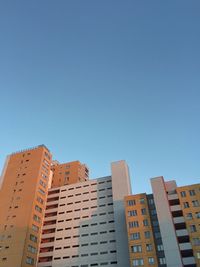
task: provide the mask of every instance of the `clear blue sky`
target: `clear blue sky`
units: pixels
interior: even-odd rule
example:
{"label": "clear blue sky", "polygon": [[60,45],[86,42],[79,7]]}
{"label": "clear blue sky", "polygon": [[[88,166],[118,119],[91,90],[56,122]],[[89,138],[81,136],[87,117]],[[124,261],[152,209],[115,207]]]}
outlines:
{"label": "clear blue sky", "polygon": [[1,124],[0,134],[0,168],[2,169],[6,155],[14,151],[44,143],[51,151],[56,159],[62,162],[79,159],[90,167],[92,179],[110,174],[110,162],[122,159],[126,160],[130,168],[133,192],[150,192],[149,177],[163,175],[167,179],[175,178],[180,185],[200,182],[200,48],[200,1],[177,0],[163,1],[116,1],[70,0],[17,1],[1,0],[0,5],[0,117]]}

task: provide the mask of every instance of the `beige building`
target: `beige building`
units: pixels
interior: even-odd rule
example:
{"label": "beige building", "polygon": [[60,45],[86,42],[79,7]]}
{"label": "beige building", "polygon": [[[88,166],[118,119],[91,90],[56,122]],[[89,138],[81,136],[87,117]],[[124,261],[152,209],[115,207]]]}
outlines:
{"label": "beige building", "polygon": [[187,231],[189,235],[189,238],[191,246],[190,248],[193,252],[193,255],[195,259],[197,266],[200,266],[200,184],[195,184],[193,185],[184,186],[180,187],[177,187],[176,190],[183,215],[184,221],[185,222]]}
{"label": "beige building", "polygon": [[159,229],[158,224],[153,197],[153,195],[148,195],[144,193],[140,193],[142,194],[132,195],[125,197],[125,208],[127,227],[129,248],[130,262],[130,266],[153,266],[157,267],[159,266],[166,267],[165,255],[164,254],[162,242]]}
{"label": "beige building", "polygon": [[178,187],[175,181],[164,181],[163,177],[152,178],[151,182],[153,194],[144,193],[131,196],[131,188],[128,167],[125,161],[119,161],[111,164],[111,175],[93,180],[89,180],[89,171],[86,165],[76,161],[61,164],[52,160],[51,152],[43,145],[32,148],[8,155],[1,177],[0,194],[0,267],[89,267],[93,266],[126,267],[146,266],[165,267],[200,267],[200,184]]}
{"label": "beige building", "polygon": [[37,262],[39,249],[39,245],[41,240],[41,231],[43,223],[47,196],[49,188],[53,187],[76,183],[88,180],[89,171],[86,165],[82,164],[78,161],[61,164],[52,160],[52,156],[48,148],[42,145],[15,153],[8,156],[5,164],[1,178],[0,203],[0,267],[20,267],[37,266]]}
{"label": "beige building", "polygon": [[68,185],[81,182],[87,181],[89,177],[89,171],[88,167],[84,164],[80,163],[79,161],[75,161],[61,164],[56,161],[53,161],[51,169],[52,169],[53,173],[52,182],[51,187],[53,188],[65,185]]}
{"label": "beige building", "polygon": [[112,163],[111,168],[111,176],[86,181],[50,189],[48,195],[41,241],[38,267],[91,267],[89,266],[129,267],[128,245],[124,210],[123,201],[125,195],[130,194],[130,184],[128,171],[128,167],[124,161],[121,161]]}
{"label": "beige building", "polygon": [[200,184],[178,187],[175,181],[164,181],[164,177],[157,177],[151,179],[153,194],[138,194],[125,197],[125,208],[129,248],[130,262],[130,266],[180,267],[200,267]]}
{"label": "beige building", "polygon": [[48,183],[50,178],[51,154],[44,144],[35,148],[21,151],[8,156],[5,165],[2,176],[3,181],[2,182],[0,194],[0,267],[27,267],[31,265],[36,266],[38,252],[38,248],[40,241],[41,231],[41,227],[43,223],[44,213],[48,189]]}

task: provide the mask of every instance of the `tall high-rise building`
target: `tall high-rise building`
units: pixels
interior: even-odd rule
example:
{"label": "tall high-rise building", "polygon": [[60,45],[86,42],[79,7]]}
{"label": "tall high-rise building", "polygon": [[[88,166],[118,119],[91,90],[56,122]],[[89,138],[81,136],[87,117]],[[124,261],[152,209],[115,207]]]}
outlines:
{"label": "tall high-rise building", "polygon": [[49,181],[51,173],[50,169],[51,165],[51,154],[44,144],[35,148],[21,151],[8,156],[5,164],[2,176],[3,181],[2,182],[0,193],[0,267],[23,267],[32,265],[36,266],[37,257],[42,225],[43,221]]}
{"label": "tall high-rise building", "polygon": [[178,266],[186,266],[191,267],[200,266],[200,222],[199,218],[200,206],[200,184],[182,187],[177,187],[176,182],[172,181],[165,182],[162,176],[150,179],[152,186],[155,204],[164,248],[167,266],[171,267]]}
{"label": "tall high-rise building", "polygon": [[158,221],[154,201],[152,193],[148,195],[144,193],[140,194],[132,195],[125,197],[125,208],[127,227],[129,244],[130,262],[130,266],[158,266],[167,267],[166,263],[162,241]]}
{"label": "tall high-rise building", "polygon": [[111,175],[105,177],[89,180],[89,171],[87,166],[77,161],[60,164],[56,161],[52,161],[52,156],[49,150],[43,144],[34,148],[21,151],[8,156],[1,176],[0,193],[0,267],[90,267],[94,266],[123,267],[147,266],[162,267],[200,267],[200,184],[177,187],[175,181],[164,181],[163,177],[152,178],[151,182],[153,194],[144,193],[131,196],[131,188],[128,167],[125,161],[118,161],[111,164]]}
{"label": "tall high-rise building", "polygon": [[153,194],[143,194],[133,195],[125,197],[125,206],[130,258],[130,266],[142,266],[177,267],[199,267],[200,265],[200,184],[178,187],[177,186],[175,181],[171,181],[165,182],[162,176],[151,179]]}
{"label": "tall high-rise building", "polygon": [[75,266],[81,267],[100,266],[109,266],[116,267],[118,266],[129,267],[128,245],[125,218],[123,198],[130,193],[130,184],[128,168],[124,161],[112,163],[112,172],[111,176],[96,179],[50,189],[48,193],[44,224],[43,226],[38,267],[53,267],[66,266],[70,267]]}
{"label": "tall high-rise building", "polygon": [[89,171],[86,165],[82,164],[78,161],[63,164],[53,161],[52,163],[52,155],[46,146],[41,145],[34,148],[28,149],[9,155],[6,161],[1,178],[0,197],[0,267],[16,267],[37,266],[39,247],[46,203],[48,191],[51,187],[60,186],[66,184],[70,184],[87,180]]}

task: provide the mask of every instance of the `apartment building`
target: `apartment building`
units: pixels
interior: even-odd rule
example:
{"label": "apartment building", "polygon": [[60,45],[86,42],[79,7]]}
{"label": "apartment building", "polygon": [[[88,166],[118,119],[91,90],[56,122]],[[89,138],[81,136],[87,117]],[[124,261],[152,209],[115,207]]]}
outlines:
{"label": "apartment building", "polygon": [[67,185],[85,181],[87,181],[89,177],[89,171],[88,167],[84,164],[80,163],[79,161],[75,161],[61,164],[57,161],[53,161],[52,164],[51,169],[53,173],[51,188],[59,187],[63,185]]}
{"label": "apartment building", "polygon": [[125,207],[127,227],[130,259],[130,266],[156,266],[179,267],[183,266],[192,267],[200,267],[200,184],[178,187],[177,186],[175,181],[169,181],[165,182],[163,177],[157,177],[151,179],[153,194],[143,194],[133,195],[125,197]]}
{"label": "apartment building", "polygon": [[151,179],[151,181],[155,204],[157,212],[160,229],[166,258],[167,266],[187,266],[189,267],[200,266],[200,253],[199,255],[200,247],[200,222],[199,218],[200,204],[200,184],[181,187],[177,187],[176,182],[172,181],[165,182],[162,176]]}
{"label": "apartment building", "polygon": [[59,187],[50,189],[48,193],[47,203],[41,241],[38,267],[85,267],[96,266],[129,267],[129,261],[127,235],[123,202],[124,196],[130,194],[130,184],[128,168],[124,161],[120,161],[111,164],[112,176],[104,177],[71,185],[66,185]]}
{"label": "apartment building", "polygon": [[37,266],[39,247],[46,203],[48,193],[48,189],[57,185],[70,184],[88,180],[89,171],[86,165],[82,164],[78,161],[62,164],[52,161],[52,155],[46,146],[42,145],[36,147],[20,151],[12,154],[8,156],[1,177],[0,200],[0,267],[18,267]]}
{"label": "apartment building", "polygon": [[56,161],[52,161],[52,155],[46,146],[41,145],[36,147],[14,153],[8,156],[1,176],[0,199],[0,267],[90,267],[94,266],[125,267],[145,266],[164,267],[200,267],[200,184],[177,187],[175,181],[164,181],[163,177],[152,178],[151,183],[153,194],[144,193],[131,196],[131,188],[128,167],[125,161],[119,161],[111,163],[111,175],[89,181],[89,171],[86,165],[76,161],[61,164]]}
{"label": "apartment building", "polygon": [[125,210],[128,236],[129,248],[130,262],[130,266],[157,266],[166,267],[166,261],[159,226],[157,215],[154,202],[153,196],[152,194],[148,195],[144,193],[125,197]]}
{"label": "apartment building", "polygon": [[35,148],[21,151],[8,156],[3,170],[2,179],[3,179],[0,192],[0,266],[5,267],[36,266],[38,248],[40,240],[41,230],[43,222],[46,199],[48,191],[48,184],[51,174],[50,168],[51,162],[51,154],[44,144]]}
{"label": "apartment building", "polygon": [[[182,217],[184,217],[180,219],[186,224],[186,228],[189,235],[189,238],[191,246],[189,244],[189,251],[190,253],[192,249],[193,253],[197,267],[198,266],[200,266],[200,184],[195,184],[193,185],[178,187],[176,189],[176,194],[177,192],[179,202],[177,202],[177,205],[180,205],[182,213]],[[189,253],[188,256],[192,255]],[[183,238],[187,237],[185,236],[186,237],[181,237]]]}
{"label": "apartment building", "polygon": [[124,201],[125,205],[126,220],[128,236],[130,262],[130,266],[142,266],[177,267],[184,266],[191,267],[200,266],[200,184],[178,187],[177,186],[175,181],[169,181],[165,182],[163,177],[157,177],[151,179],[153,194],[141,194],[126,196]]}

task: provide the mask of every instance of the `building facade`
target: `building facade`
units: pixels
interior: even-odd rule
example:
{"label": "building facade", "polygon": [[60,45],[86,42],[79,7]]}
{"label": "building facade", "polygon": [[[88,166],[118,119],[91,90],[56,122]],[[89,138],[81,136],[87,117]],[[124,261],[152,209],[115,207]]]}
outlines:
{"label": "building facade", "polygon": [[12,267],[29,266],[31,265],[36,266],[37,258],[44,215],[47,194],[48,192],[48,184],[51,173],[50,169],[51,163],[51,154],[47,148],[42,145],[30,150],[26,150],[9,155],[5,164],[2,176],[3,180],[1,185],[0,196],[0,266],[3,267],[14,266]]}
{"label": "building facade", "polygon": [[156,266],[179,267],[183,266],[192,267],[200,267],[200,184],[178,187],[177,186],[175,181],[164,181],[163,177],[151,178],[151,182],[153,194],[144,194],[132,195],[125,197],[125,210],[128,236],[130,260],[130,266]]}
{"label": "building facade", "polygon": [[166,259],[167,266],[190,266],[188,267],[200,266],[200,227],[200,221],[199,217],[200,207],[200,184],[181,187],[177,187],[176,182],[172,181],[165,182],[162,176],[151,179],[152,188],[161,232]]}
{"label": "building facade", "polygon": [[55,161],[53,161],[52,164],[51,169],[53,173],[51,188],[54,188],[59,187],[63,185],[67,185],[81,182],[86,181],[88,180],[89,176],[89,171],[88,167],[84,164],[80,163],[79,161],[75,161],[61,164],[59,162]]}
{"label": "building facade", "polygon": [[158,266],[167,267],[166,263],[162,241],[154,202],[153,195],[148,195],[144,193],[142,194],[132,195],[125,197],[125,208],[127,227],[129,247],[130,261],[130,266]]}
{"label": "building facade", "polygon": [[56,267],[60,266],[71,267],[110,266],[116,267],[119,266],[129,267],[128,247],[123,200],[126,194],[130,194],[130,184],[127,165],[124,161],[112,163],[112,175],[110,176],[97,179],[50,189],[48,195],[45,217],[42,234],[38,267]]}
{"label": "building facade", "polygon": [[1,176],[0,195],[0,267],[90,267],[94,266],[125,267],[145,266],[164,267],[200,267],[200,184],[177,187],[175,181],[164,181],[163,177],[151,178],[152,194],[143,193],[135,195],[131,194],[130,180],[128,167],[125,161],[119,161],[111,163],[111,175],[95,179],[89,181],[89,170],[86,165],[76,161],[61,164],[52,160],[52,155],[46,146],[42,145],[15,153],[8,156]]}
{"label": "building facade", "polygon": [[[78,161],[65,164],[56,164],[52,159],[52,155],[46,146],[41,145],[34,148],[28,149],[14,153],[8,156],[1,176],[0,199],[0,267],[20,267],[37,266],[39,247],[41,240],[41,235],[45,211],[48,190],[57,183],[60,185],[73,183],[80,181],[88,180],[88,169],[85,164],[82,164]],[[65,167],[68,166],[68,175],[62,172],[63,167]]]}

